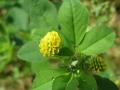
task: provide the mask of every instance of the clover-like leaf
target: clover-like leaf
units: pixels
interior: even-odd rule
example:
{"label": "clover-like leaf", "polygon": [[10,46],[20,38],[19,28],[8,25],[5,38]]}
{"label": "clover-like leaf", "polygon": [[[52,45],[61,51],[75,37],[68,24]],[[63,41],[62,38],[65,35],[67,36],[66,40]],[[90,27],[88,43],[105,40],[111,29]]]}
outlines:
{"label": "clover-like leaf", "polygon": [[33,83],[33,86],[31,87],[36,88],[45,84],[46,83],[47,83],[53,80],[57,77],[66,73],[67,73],[66,69],[64,68],[60,68],[59,65],[55,65],[55,63],[50,63],[49,60],[44,60],[40,62],[33,62],[32,65],[32,70],[36,75],[36,77]]}
{"label": "clover-like leaf", "polygon": [[25,11],[24,9],[18,8],[12,8],[11,10],[10,8],[9,14],[9,18],[10,16],[13,20],[13,22],[14,26],[20,29],[27,30],[28,28],[29,19],[28,15]]}
{"label": "clover-like leaf", "polygon": [[36,28],[38,29],[46,27],[55,28],[57,28],[57,11],[55,7],[50,1],[46,0],[24,0],[24,2],[23,6],[26,10],[27,11],[30,18],[30,23],[29,21],[30,27],[31,28]]}
{"label": "clover-like leaf", "polygon": [[115,33],[109,28],[103,25],[104,26],[97,26],[93,28],[93,29],[86,33],[86,34],[82,42],[78,48],[77,49],[76,48],[77,52],[81,52],[88,55],[99,54],[104,52],[110,48],[111,46],[112,48],[112,46],[114,42],[113,42],[115,38]]}
{"label": "clover-like leaf", "polygon": [[53,81],[52,80],[46,83],[44,83],[44,84],[32,89],[33,90],[52,90],[52,85]]}
{"label": "clover-like leaf", "polygon": [[96,81],[94,77],[88,73],[84,72],[81,72],[81,73],[79,77],[79,86],[80,90],[97,90],[97,85]]}
{"label": "clover-like leaf", "polygon": [[97,83],[98,89],[99,90],[119,90],[117,86],[111,81],[109,79],[105,78],[95,75],[94,77],[95,77]]}
{"label": "clover-like leaf", "polygon": [[85,9],[84,5],[81,4],[79,0],[64,0],[59,12],[59,20],[61,28],[61,32],[64,37],[66,40],[68,44],[67,46],[71,48],[71,49],[78,45],[82,40],[85,34],[87,25],[88,23],[88,12],[86,8]]}
{"label": "clover-like leaf", "polygon": [[20,59],[30,62],[34,62],[38,61],[39,63],[40,60],[44,60],[46,58],[42,56],[39,51],[39,48],[38,44],[39,46],[39,41],[31,41],[22,46],[18,52],[18,55],[17,55]]}
{"label": "clover-like leaf", "polygon": [[78,84],[78,82],[76,78],[72,75],[63,75],[58,77],[54,80],[53,85],[52,87],[54,88],[51,90],[77,90]]}

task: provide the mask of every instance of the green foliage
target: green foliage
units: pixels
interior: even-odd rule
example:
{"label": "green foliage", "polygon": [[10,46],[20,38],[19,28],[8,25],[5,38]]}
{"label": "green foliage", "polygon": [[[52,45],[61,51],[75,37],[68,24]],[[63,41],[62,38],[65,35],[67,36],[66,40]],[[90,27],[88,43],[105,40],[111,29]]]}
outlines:
{"label": "green foliage", "polygon": [[80,89],[85,90],[97,90],[97,84],[95,78],[90,74],[85,72],[81,72],[79,78],[79,85]]}
{"label": "green foliage", "polygon": [[51,82],[48,82],[38,87],[31,89],[34,90],[52,90],[52,82],[54,81],[49,81]]}
{"label": "green foliage", "polygon": [[46,27],[56,29],[57,27],[57,20],[56,22],[57,18],[56,20],[57,16],[57,11],[55,7],[52,3],[47,0],[24,0],[24,2],[23,6],[26,10],[28,13],[30,20],[29,24],[30,22],[30,28],[38,28],[38,29]]}
{"label": "green foliage", "polygon": [[[90,60],[89,57],[103,53],[107,50],[113,45],[113,41],[115,37],[115,35],[110,28],[107,27],[103,25],[99,26],[97,26],[88,32],[86,31],[88,23],[88,12],[84,5],[79,2],[81,1],[77,0],[64,0],[62,5],[61,6],[58,15],[55,6],[50,2],[46,0],[26,0],[23,4],[28,3],[28,8],[23,5],[27,12],[30,17],[30,27],[33,31],[32,35],[35,37],[32,37],[32,41],[31,41],[26,44],[19,50],[18,55],[19,58],[27,61],[31,63],[31,65],[33,73],[35,73],[36,77],[33,82],[32,89],[33,90],[80,90],[97,90],[99,87],[101,90],[97,81],[93,76],[93,75],[92,71],[89,71],[87,65],[86,66],[86,61]],[[60,48],[60,52],[58,55],[45,57],[40,54],[39,49],[39,40],[41,40],[44,35],[50,31],[57,31],[60,35],[62,43]],[[57,18],[57,14],[58,16],[58,21]]]}
{"label": "green foliage", "polygon": [[59,17],[59,21],[62,29],[61,31],[65,38],[67,39],[71,46],[72,47],[78,46],[81,41],[83,38],[85,34],[87,25],[88,23],[88,12],[86,8],[77,0],[65,0],[61,7],[60,6]]}
{"label": "green foliage", "polygon": [[113,82],[106,78],[103,78],[99,76],[95,75],[94,77],[95,77],[98,87],[98,90],[107,90],[105,89],[112,90],[120,90],[118,88]]}
{"label": "green foliage", "polygon": [[51,90],[76,90],[78,87],[78,82],[76,78],[72,75],[63,75],[65,76],[60,76],[55,79],[53,83],[53,89]]}
{"label": "green foliage", "polygon": [[[16,7],[12,8],[11,8],[9,12],[9,18],[10,16],[13,20],[13,25],[17,28],[24,30],[27,30],[28,28],[28,22],[29,24],[28,19],[28,14],[24,11],[26,10]],[[12,23],[11,22],[11,24],[12,24]]]}
{"label": "green foliage", "polygon": [[33,89],[37,87],[50,81],[51,81],[58,76],[63,74],[66,73],[67,73],[65,69],[63,68],[58,67],[57,65],[51,64],[49,64],[51,63],[47,61],[49,60],[43,60],[40,62],[32,63],[32,69],[35,74],[36,72],[36,79],[34,81],[33,85]]}
{"label": "green foliage", "polygon": [[[8,77],[13,79],[16,80],[21,75],[19,74],[26,75],[31,74],[26,71],[29,71],[29,65],[25,63],[24,65],[22,62],[24,61],[17,62],[19,61],[15,61],[18,59],[16,56],[18,48],[26,41],[27,41],[29,37],[28,34],[28,15],[22,7],[22,0],[13,0],[15,1],[7,0],[0,0],[0,64],[1,62],[0,69],[0,79],[7,80],[8,80],[9,82]],[[24,70],[22,69],[20,72],[21,63],[22,63],[22,67]],[[23,66],[26,65],[25,67]],[[3,81],[2,83],[4,84]],[[1,85],[0,88],[1,90]],[[1,80],[0,81],[1,84]]]}
{"label": "green foliage", "polygon": [[107,27],[102,25],[103,26],[97,26],[93,28],[93,29],[86,33],[85,37],[80,45],[78,49],[78,51],[80,51],[85,54],[90,55],[103,53],[104,52],[108,49],[113,45],[113,41],[115,37],[115,35],[111,29]]}
{"label": "green foliage", "polygon": [[1,62],[0,68],[0,72],[2,72],[6,66],[10,61],[12,56],[12,51],[13,47],[10,43],[10,42],[7,31],[6,30],[3,25],[4,24],[0,24],[0,64]]}
{"label": "green foliage", "polygon": [[18,57],[25,60],[34,62],[40,60],[44,60],[43,56],[42,58],[39,52],[38,43],[39,45],[38,41],[31,41],[27,43],[19,50],[18,55]]}

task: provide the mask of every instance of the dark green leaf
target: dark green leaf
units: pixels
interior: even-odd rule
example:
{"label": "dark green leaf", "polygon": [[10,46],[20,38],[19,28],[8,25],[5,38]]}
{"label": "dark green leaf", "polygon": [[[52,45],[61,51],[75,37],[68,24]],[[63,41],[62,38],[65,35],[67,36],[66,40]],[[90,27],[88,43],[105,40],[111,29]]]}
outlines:
{"label": "dark green leaf", "polygon": [[100,76],[95,75],[94,77],[95,77],[97,83],[98,89],[99,90],[119,90],[117,86],[111,81],[109,79],[100,77]]}

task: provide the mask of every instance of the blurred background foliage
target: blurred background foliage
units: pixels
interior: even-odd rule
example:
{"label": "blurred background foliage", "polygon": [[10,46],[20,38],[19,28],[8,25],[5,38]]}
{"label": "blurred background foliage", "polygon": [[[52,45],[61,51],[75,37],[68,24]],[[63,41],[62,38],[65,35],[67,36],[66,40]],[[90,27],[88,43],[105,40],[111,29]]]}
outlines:
{"label": "blurred background foliage", "polygon": [[[33,29],[31,29],[30,18],[30,13],[28,12],[30,8],[29,4],[27,4],[26,0],[0,0],[0,90],[29,90],[33,79],[33,75],[31,72],[30,65],[27,63],[18,59],[16,56],[18,49],[26,42],[30,40],[33,38],[35,30]],[[112,80],[120,87],[120,0],[81,0],[87,7],[89,11],[89,17],[90,15],[89,24],[88,30],[97,23],[98,24],[105,24],[113,28],[114,32],[116,33],[116,37],[115,44],[110,50],[102,55],[105,59],[108,65],[108,70],[106,70],[110,73],[104,73],[106,72],[99,73],[100,75],[105,76],[111,79]],[[61,4],[62,0],[50,0],[55,5],[58,10]],[[43,10],[40,10],[40,12],[44,12],[44,8]],[[35,13],[36,15],[38,14],[36,13]]]}

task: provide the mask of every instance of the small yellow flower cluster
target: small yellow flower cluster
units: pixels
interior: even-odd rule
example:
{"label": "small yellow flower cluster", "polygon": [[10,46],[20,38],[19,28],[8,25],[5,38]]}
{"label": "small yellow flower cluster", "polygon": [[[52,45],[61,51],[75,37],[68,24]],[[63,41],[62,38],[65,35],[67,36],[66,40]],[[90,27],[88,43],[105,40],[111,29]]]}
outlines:
{"label": "small yellow flower cluster", "polygon": [[50,31],[52,32],[48,32],[40,41],[40,44],[39,45],[40,51],[43,56],[53,56],[58,53],[59,53],[60,46],[61,40],[61,39],[57,32],[55,31]]}

